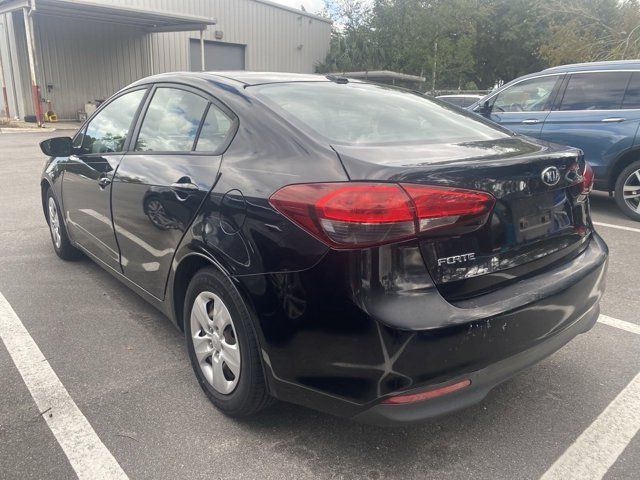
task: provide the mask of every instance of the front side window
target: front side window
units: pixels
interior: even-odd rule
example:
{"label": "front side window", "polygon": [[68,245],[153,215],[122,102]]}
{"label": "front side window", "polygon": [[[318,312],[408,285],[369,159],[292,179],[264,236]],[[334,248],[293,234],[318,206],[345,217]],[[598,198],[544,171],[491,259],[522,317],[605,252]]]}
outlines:
{"label": "front side window", "polygon": [[620,109],[631,72],[603,72],[601,73],[595,73],[573,74],[568,82],[559,110],[563,111],[582,110],[611,110]]}
{"label": "front side window", "polygon": [[196,151],[202,151],[215,152],[225,142],[230,132],[232,125],[232,121],[218,108],[215,105],[211,104],[205,119],[197,142]]}
{"label": "front side window", "polygon": [[122,152],[124,148],[124,144],[138,108],[146,90],[142,89],[127,93],[113,100],[96,115],[90,122],[84,135],[80,134],[77,139],[81,143],[80,150],[82,154]]}
{"label": "front side window", "polygon": [[85,133],[86,129],[83,129],[83,131],[77,133],[75,137],[73,139],[73,146],[74,150],[79,151],[83,145],[83,142],[85,137]]}
{"label": "front side window", "polygon": [[189,91],[173,88],[161,87],[156,90],[145,114],[135,147],[135,151],[180,152],[192,151],[201,121],[208,103],[206,99]]}
{"label": "front side window", "polygon": [[434,143],[492,140],[508,137],[507,133],[478,119],[474,115],[409,92],[381,86],[355,82],[340,84],[332,82],[293,82],[268,84],[251,87],[260,99],[273,109],[289,119],[292,123],[303,126],[333,142],[358,145],[387,144],[411,142]]}
{"label": "front side window", "polygon": [[493,97],[492,111],[497,113],[508,112],[532,112],[550,110],[551,94],[559,78],[557,75],[549,76],[526,80],[507,88]]}

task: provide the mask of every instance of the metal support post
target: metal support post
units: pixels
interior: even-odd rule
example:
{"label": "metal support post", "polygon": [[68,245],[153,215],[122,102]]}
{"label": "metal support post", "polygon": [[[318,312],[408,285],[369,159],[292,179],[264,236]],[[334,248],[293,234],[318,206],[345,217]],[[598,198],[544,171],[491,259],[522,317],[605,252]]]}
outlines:
{"label": "metal support post", "polygon": [[30,17],[28,8],[24,8],[23,13],[26,36],[27,49],[29,64],[29,69],[31,81],[31,90],[36,120],[36,123],[41,127],[43,123],[42,118],[42,112],[39,88],[37,85],[37,77],[34,34],[33,29],[33,25]]}

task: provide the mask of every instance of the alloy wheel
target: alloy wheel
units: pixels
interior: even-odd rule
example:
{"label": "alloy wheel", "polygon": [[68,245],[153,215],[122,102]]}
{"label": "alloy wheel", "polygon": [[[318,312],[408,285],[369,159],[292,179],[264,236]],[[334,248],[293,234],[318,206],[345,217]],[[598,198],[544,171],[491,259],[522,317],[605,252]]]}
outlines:
{"label": "alloy wheel", "polygon": [[640,169],[631,173],[626,179],[623,186],[623,198],[628,208],[637,213],[640,213]]}
{"label": "alloy wheel", "polygon": [[200,369],[208,383],[218,392],[222,394],[230,394],[238,384],[241,368],[241,357],[234,324],[230,313],[227,307],[219,296],[211,292],[206,291],[200,293],[196,298],[192,307],[190,320],[191,332],[191,339]]}
{"label": "alloy wheel", "polygon": [[48,203],[49,219],[49,223],[50,229],[54,243],[56,248],[60,249],[62,240],[60,228],[60,220],[58,212],[57,206],[53,197],[49,197]]}

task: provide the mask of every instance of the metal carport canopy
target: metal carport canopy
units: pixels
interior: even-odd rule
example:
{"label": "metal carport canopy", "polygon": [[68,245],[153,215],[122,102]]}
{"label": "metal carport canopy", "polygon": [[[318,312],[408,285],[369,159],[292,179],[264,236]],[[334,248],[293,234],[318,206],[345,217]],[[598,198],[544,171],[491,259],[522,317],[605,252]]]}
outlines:
{"label": "metal carport canopy", "polygon": [[25,8],[29,9],[30,15],[34,14],[50,15],[69,18],[76,18],[80,20],[90,20],[134,27],[150,32],[202,31],[206,29],[208,25],[216,25],[216,20],[211,18],[185,15],[170,12],[154,10],[147,10],[119,5],[108,5],[80,0],[9,0],[0,2],[0,14]]}
{"label": "metal carport canopy", "polygon": [[188,31],[200,31],[200,38],[201,68],[205,71],[204,48],[204,32],[208,26],[216,23],[215,19],[204,17],[183,15],[171,12],[152,10],[148,10],[119,5],[107,5],[81,0],[0,0],[0,15],[22,10],[24,19],[33,104],[37,123],[42,126],[42,115],[39,91],[37,84],[37,66],[36,43],[34,39],[33,17],[42,15],[76,19],[80,21],[93,21],[127,26],[138,29],[145,33]]}

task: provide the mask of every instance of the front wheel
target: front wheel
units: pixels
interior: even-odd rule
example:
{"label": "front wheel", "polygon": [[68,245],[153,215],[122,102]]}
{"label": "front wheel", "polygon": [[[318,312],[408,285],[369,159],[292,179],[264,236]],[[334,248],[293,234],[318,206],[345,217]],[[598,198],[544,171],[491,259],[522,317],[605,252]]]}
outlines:
{"label": "front wheel", "polygon": [[80,257],[80,251],[71,244],[61,215],[61,211],[56,200],[53,195],[50,189],[47,192],[46,202],[47,210],[47,219],[55,253],[63,260],[72,260]]}
{"label": "front wheel", "polygon": [[615,187],[615,199],[619,207],[624,214],[636,221],[640,221],[640,161],[636,161],[624,169],[620,174],[617,179]]}
{"label": "front wheel", "polygon": [[251,314],[243,299],[229,279],[217,270],[211,267],[199,271],[190,282],[185,301],[184,321],[188,352],[195,373],[200,385],[213,404],[225,414],[235,417],[249,416],[268,406],[272,398],[267,391],[256,339],[251,322]]}

